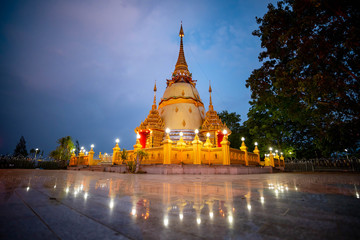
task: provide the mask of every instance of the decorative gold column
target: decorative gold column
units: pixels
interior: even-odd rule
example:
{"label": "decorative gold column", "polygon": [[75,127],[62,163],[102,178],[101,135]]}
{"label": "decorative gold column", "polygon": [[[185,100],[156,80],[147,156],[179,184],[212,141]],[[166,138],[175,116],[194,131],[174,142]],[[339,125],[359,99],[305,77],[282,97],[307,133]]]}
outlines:
{"label": "decorative gold column", "polygon": [[118,155],[120,151],[119,144],[118,146],[119,140],[120,139],[116,139],[116,144],[114,148],[113,149],[112,164],[113,166],[116,161],[118,157]]}
{"label": "decorative gold column", "polygon": [[269,157],[270,159],[270,166],[275,167],[274,162],[274,156],[272,152],[272,148],[269,148],[270,152],[269,156],[270,155]]}
{"label": "decorative gold column", "polygon": [[257,154],[258,158],[257,156],[257,161],[259,165],[260,163],[260,152],[257,146],[258,144],[259,143],[255,142],[255,148],[253,152],[256,154]]}
{"label": "decorative gold column", "polygon": [[223,159],[223,165],[230,165],[230,142],[228,140],[227,132],[225,132],[227,130],[224,130],[225,134],[224,135],[223,139],[220,144],[221,144]]}
{"label": "decorative gold column", "polygon": [[92,143],[90,151],[88,153],[88,161],[90,166],[95,164],[93,162],[94,151],[93,150],[94,146]]}
{"label": "decorative gold column", "polygon": [[282,160],[279,162],[283,164],[281,164],[284,168],[285,166],[284,157],[282,151],[281,154],[280,160]]}
{"label": "decorative gold column", "polygon": [[248,155],[247,148],[244,142],[245,140],[245,138],[243,137],[240,139],[242,140],[242,144],[240,148],[241,151],[245,152],[245,165],[248,166]]}
{"label": "decorative gold column", "polygon": [[195,131],[196,136],[195,134],[194,142],[193,140],[192,142],[194,154],[194,162],[192,163],[197,164],[199,164],[197,165],[201,164],[201,148],[203,143],[199,139],[198,134],[199,132],[197,128]]}
{"label": "decorative gold column", "polygon": [[137,137],[136,144],[132,147],[134,147],[134,152],[135,154],[138,150],[142,149],[142,145],[140,143],[140,135],[141,134],[137,133]]}
{"label": "decorative gold column", "polygon": [[163,164],[171,164],[171,154],[172,146],[172,142],[169,135],[170,131],[170,130],[168,127],[166,130],[166,137],[162,143],[163,144],[164,158]]}

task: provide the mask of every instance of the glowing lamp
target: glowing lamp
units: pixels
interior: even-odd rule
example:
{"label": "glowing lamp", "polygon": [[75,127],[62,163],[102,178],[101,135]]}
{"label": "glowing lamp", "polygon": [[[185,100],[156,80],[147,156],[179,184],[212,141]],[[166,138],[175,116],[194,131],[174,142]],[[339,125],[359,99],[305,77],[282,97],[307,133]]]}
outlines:
{"label": "glowing lamp", "polygon": [[84,150],[84,147],[82,145],[81,150]]}
{"label": "glowing lamp", "polygon": [[269,149],[271,152],[273,150],[271,146]]}
{"label": "glowing lamp", "polygon": [[[40,149],[36,148],[35,150],[38,151]],[[347,151],[347,150],[346,149],[346,151]]]}
{"label": "glowing lamp", "polygon": [[205,135],[208,137],[210,137],[210,133],[209,132]]}
{"label": "glowing lamp", "polygon": [[345,153],[346,152],[349,150],[345,149]]}
{"label": "glowing lamp", "polygon": [[282,155],[283,155],[283,152],[279,153]]}
{"label": "glowing lamp", "polygon": [[245,141],[245,138],[243,137],[241,137],[241,141]]}
{"label": "glowing lamp", "polygon": [[121,142],[120,141],[118,137],[115,141],[117,143]]}
{"label": "glowing lamp", "polygon": [[292,153],[293,152],[289,152],[290,156]]}
{"label": "glowing lamp", "polygon": [[168,128],[166,128],[166,133],[169,134],[170,133],[170,129]]}
{"label": "glowing lamp", "polygon": [[256,145],[254,146],[258,146],[258,143],[257,142],[253,143]]}
{"label": "glowing lamp", "polygon": [[198,134],[199,132],[199,130],[197,129],[195,129],[195,134]]}
{"label": "glowing lamp", "polygon": [[94,148],[94,144],[91,144],[91,148]]}
{"label": "glowing lamp", "polygon": [[275,150],[276,153],[278,153],[278,150]]}
{"label": "glowing lamp", "polygon": [[223,131],[224,136],[225,135],[227,134],[227,130],[225,128]]}
{"label": "glowing lamp", "polygon": [[183,132],[181,132],[179,134],[181,138],[183,136]]}

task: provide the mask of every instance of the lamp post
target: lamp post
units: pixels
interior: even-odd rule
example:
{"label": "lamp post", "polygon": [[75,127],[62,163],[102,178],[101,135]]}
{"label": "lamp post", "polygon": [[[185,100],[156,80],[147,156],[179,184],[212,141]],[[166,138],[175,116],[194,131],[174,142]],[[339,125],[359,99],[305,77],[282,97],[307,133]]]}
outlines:
{"label": "lamp post", "polygon": [[349,162],[348,153],[348,149],[345,149],[347,159]]}
{"label": "lamp post", "polygon": [[36,159],[37,151],[40,149],[36,148],[35,151],[35,161]]}

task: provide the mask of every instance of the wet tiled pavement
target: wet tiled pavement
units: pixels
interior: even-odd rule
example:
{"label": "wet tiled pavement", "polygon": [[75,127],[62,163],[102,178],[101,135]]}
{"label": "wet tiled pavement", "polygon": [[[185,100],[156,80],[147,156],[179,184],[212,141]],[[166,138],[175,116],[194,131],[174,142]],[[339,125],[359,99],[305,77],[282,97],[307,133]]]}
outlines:
{"label": "wet tiled pavement", "polygon": [[0,239],[360,239],[360,175],[345,173],[291,173],[238,175],[137,175],[99,172],[35,170],[0,170]]}

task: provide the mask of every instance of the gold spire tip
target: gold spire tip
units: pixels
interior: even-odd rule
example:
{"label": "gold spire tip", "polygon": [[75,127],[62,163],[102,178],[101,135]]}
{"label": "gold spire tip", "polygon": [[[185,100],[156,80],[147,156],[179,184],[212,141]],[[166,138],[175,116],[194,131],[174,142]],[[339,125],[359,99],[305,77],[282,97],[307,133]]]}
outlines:
{"label": "gold spire tip", "polygon": [[184,37],[184,32],[182,26],[182,20],[181,22],[181,26],[179,34],[180,37]]}

